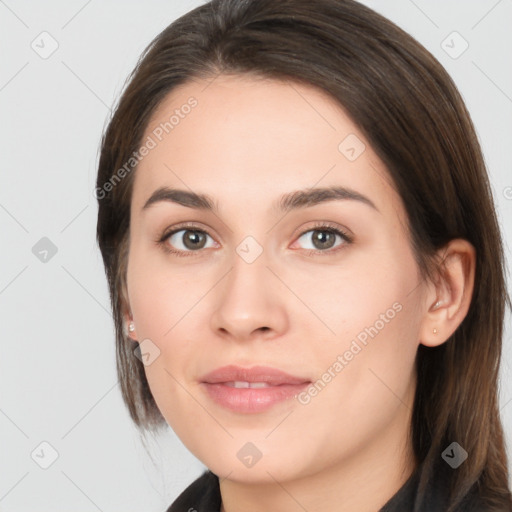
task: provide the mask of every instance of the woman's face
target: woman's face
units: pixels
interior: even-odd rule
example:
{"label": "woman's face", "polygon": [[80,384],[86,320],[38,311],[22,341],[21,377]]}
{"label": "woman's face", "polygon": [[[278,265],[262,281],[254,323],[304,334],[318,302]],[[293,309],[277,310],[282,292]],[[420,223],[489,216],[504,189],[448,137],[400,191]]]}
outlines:
{"label": "woman's face", "polygon": [[[334,101],[313,87],[222,75],[211,82],[190,82],[170,92],[153,116],[145,133],[133,189],[127,281],[129,303],[136,331],[131,335],[141,343],[149,387],[164,417],[191,452],[215,473],[238,481],[279,481],[308,476],[330,467],[346,468],[365,457],[369,464],[393,462],[404,452],[415,387],[414,363],[426,301],[425,288],[412,253],[403,205],[384,167],[357,127]],[[275,380],[267,373],[219,375],[217,385],[205,376],[216,369],[233,365],[245,370],[264,365],[298,378]],[[183,191],[182,195],[160,195],[144,207],[149,198],[161,187]],[[263,382],[255,388],[234,388],[232,381]],[[192,201],[190,194],[207,195],[212,203]],[[338,193],[314,191],[337,188]]]}

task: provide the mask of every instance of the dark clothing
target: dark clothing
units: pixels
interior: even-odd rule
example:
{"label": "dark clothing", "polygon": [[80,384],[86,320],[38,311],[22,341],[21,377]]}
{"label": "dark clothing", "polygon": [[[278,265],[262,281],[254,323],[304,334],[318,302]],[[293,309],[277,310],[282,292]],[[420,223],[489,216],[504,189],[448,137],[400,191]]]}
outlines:
{"label": "dark clothing", "polygon": [[[417,468],[395,495],[377,512],[445,512],[448,507],[443,482],[447,480],[442,475],[429,485],[424,503],[420,503],[417,494],[419,479],[419,468]],[[220,512],[221,498],[218,476],[207,470],[183,491],[167,510],[166,512]],[[464,501],[457,510],[457,512],[486,512],[487,508],[483,505],[473,491],[465,497]]]}

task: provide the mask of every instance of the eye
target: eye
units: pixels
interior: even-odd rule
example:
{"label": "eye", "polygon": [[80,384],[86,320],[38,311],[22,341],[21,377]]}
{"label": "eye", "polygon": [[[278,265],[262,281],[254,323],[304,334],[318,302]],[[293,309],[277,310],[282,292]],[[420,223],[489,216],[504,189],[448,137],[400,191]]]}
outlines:
{"label": "eye", "polygon": [[[159,243],[161,243],[166,251],[182,256],[187,256],[202,249],[213,247],[215,247],[212,237],[208,233],[201,229],[193,227],[181,227],[181,229],[175,229],[169,232],[167,232],[159,239]],[[208,239],[209,237],[212,243],[208,244]]]}
{"label": "eye", "polygon": [[[161,235],[157,241],[163,248],[167,252],[179,256],[192,256],[204,249],[216,247],[216,243],[210,235],[204,230],[196,226],[181,225]],[[322,254],[330,255],[336,252],[352,242],[352,237],[335,225],[323,222],[315,225],[310,229],[301,233],[296,243],[298,242],[306,245],[305,249],[307,254],[313,255]],[[307,247],[309,242],[310,247]]]}
{"label": "eye", "polygon": [[344,246],[352,242],[352,238],[342,230],[329,224],[320,224],[302,233],[297,240],[299,243],[302,239],[302,243],[310,246],[303,247],[311,253],[326,253],[330,254],[337,251],[340,246]]}

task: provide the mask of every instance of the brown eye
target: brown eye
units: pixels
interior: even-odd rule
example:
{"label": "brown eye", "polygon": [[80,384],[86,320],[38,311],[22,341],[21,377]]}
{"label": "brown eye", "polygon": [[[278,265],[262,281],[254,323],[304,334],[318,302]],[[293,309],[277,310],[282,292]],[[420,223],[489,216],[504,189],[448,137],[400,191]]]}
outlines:
{"label": "brown eye", "polygon": [[206,248],[207,238],[211,238],[208,234],[201,230],[181,229],[170,234],[166,237],[166,241],[178,251],[193,251]]}
{"label": "brown eye", "polygon": [[320,249],[328,249],[332,248],[336,240],[336,235],[329,231],[314,230],[312,233],[312,241],[315,248]]}
{"label": "brown eye", "polygon": [[[298,240],[310,241],[314,247],[304,247],[305,249],[322,251],[323,252],[343,244],[341,244],[341,240],[346,243],[350,241],[344,233],[334,228],[315,228],[305,232],[300,236]],[[336,246],[335,245],[337,238],[340,239],[340,243]]]}

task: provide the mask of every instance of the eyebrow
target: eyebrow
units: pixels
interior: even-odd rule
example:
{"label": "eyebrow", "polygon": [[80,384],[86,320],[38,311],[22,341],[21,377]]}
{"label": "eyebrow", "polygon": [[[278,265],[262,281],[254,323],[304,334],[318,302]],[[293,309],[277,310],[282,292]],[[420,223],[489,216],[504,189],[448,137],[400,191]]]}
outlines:
{"label": "eyebrow", "polygon": [[[300,190],[285,194],[272,204],[272,209],[284,213],[296,209],[311,207],[326,202],[336,200],[350,200],[357,201],[370,207],[379,212],[377,206],[367,197],[352,189],[335,185],[334,187],[312,188]],[[172,202],[187,207],[217,213],[219,212],[218,204],[211,196],[190,191],[165,187],[160,187],[154,191],[144,204],[142,211],[147,210],[150,206],[160,202]]]}

